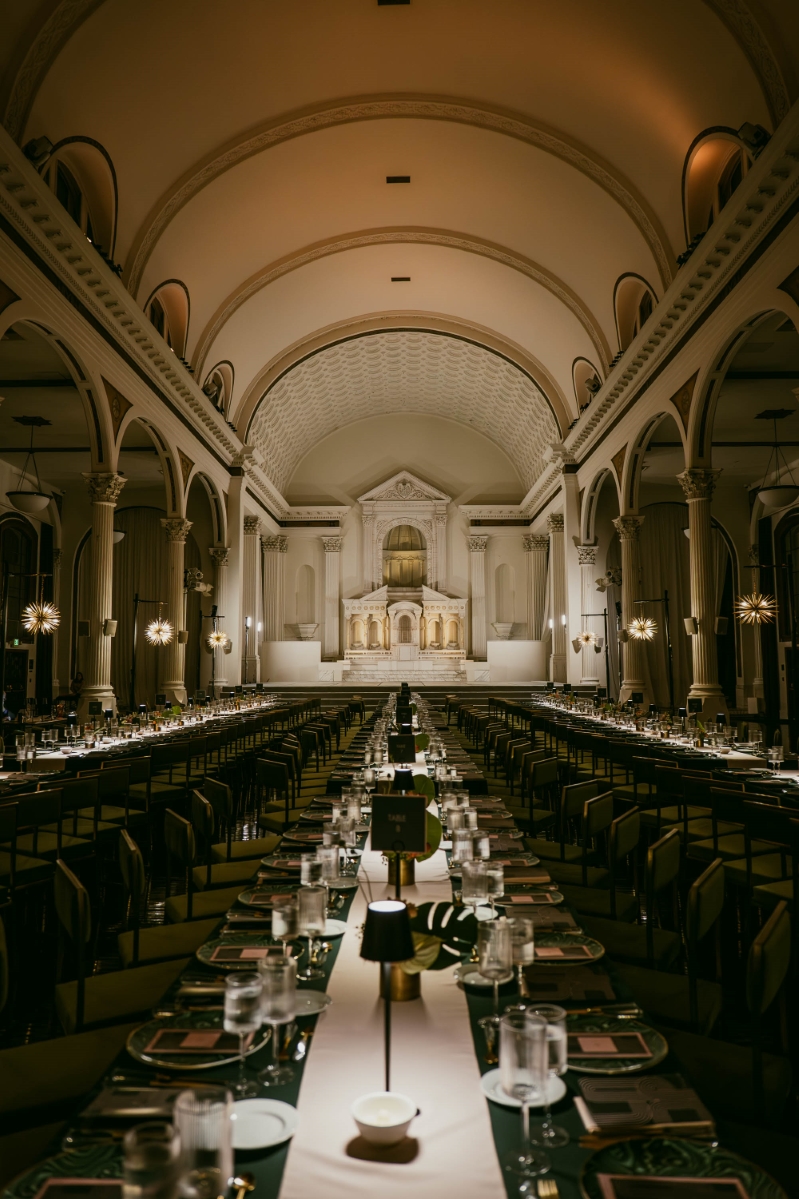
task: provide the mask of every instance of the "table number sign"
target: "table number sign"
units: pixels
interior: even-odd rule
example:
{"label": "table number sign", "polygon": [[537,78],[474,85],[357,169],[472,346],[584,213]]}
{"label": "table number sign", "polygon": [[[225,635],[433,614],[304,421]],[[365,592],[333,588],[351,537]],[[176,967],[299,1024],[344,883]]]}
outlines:
{"label": "table number sign", "polygon": [[371,848],[379,852],[408,852],[425,853],[427,844],[426,821],[426,797],[419,795],[390,795],[374,795],[371,828]]}
{"label": "table number sign", "polygon": [[414,763],[416,759],[415,739],[413,734],[395,734],[388,737],[389,761],[393,763]]}

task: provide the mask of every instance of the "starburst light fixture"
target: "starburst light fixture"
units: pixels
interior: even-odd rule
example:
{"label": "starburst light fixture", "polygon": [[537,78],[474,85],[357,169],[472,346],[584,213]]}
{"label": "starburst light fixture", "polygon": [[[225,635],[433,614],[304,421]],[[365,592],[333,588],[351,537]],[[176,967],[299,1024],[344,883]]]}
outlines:
{"label": "starburst light fixture", "polygon": [[173,627],[170,621],[159,616],[159,617],[148,624],[145,629],[145,637],[150,644],[157,646],[169,644],[173,637],[174,632]]}
{"label": "starburst light fixture", "polygon": [[224,631],[220,630],[213,630],[207,638],[207,645],[214,651],[224,649],[228,644],[230,639]]}
{"label": "starburst light fixture", "polygon": [[58,627],[61,619],[59,610],[53,603],[45,601],[39,601],[28,604],[22,612],[22,623],[27,632],[37,634],[52,634]]}
{"label": "starburst light fixture", "polygon": [[593,646],[596,642],[596,636],[592,631],[584,630],[578,634],[577,639],[581,644],[583,646]]}
{"label": "starburst light fixture", "polygon": [[652,640],[657,631],[657,627],[656,623],[653,619],[646,617],[637,617],[633,619],[628,627],[628,632],[633,638],[647,641]]}
{"label": "starburst light fixture", "polygon": [[735,615],[741,622],[749,624],[766,624],[774,621],[777,613],[777,605],[774,597],[754,591],[750,594],[739,596],[735,601]]}

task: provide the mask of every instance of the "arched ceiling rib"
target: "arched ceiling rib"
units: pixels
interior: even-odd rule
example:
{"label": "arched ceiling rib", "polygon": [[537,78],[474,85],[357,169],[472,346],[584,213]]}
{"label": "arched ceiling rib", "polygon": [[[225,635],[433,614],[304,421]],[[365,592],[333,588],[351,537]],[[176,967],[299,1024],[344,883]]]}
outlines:
{"label": "arched ceiling rib", "polygon": [[509,456],[528,489],[540,472],[546,444],[559,439],[556,422],[543,394],[528,375],[506,359],[484,347],[454,337],[415,330],[394,330],[345,340],[313,354],[277,380],[263,398],[250,424],[248,440],[262,459],[266,473],[279,490],[285,489],[297,464],[314,444],[336,429],[365,418],[385,413],[424,414],[443,416],[473,427],[499,445]]}

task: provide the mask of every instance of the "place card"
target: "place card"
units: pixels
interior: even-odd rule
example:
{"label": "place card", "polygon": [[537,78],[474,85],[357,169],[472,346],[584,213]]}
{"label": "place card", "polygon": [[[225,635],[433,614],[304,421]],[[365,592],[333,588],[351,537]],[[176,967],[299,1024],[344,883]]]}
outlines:
{"label": "place card", "polygon": [[535,959],[544,961],[573,960],[581,959],[588,960],[593,960],[594,955],[589,947],[583,944],[576,944],[563,946],[543,946],[535,945]]}
{"label": "place card", "polygon": [[[546,904],[551,905],[555,905],[554,892],[548,891],[539,891],[526,894],[515,894],[508,897],[510,904],[514,906]],[[503,900],[503,905],[507,905],[508,900]]]}
{"label": "place card", "polygon": [[629,1058],[644,1059],[652,1057],[652,1052],[640,1032],[612,1033],[592,1032],[568,1034],[568,1058]]}
{"label": "place card", "polygon": [[[229,1056],[239,1054],[239,1037],[219,1029],[181,1029],[163,1028],[158,1030],[143,1052],[148,1053],[186,1054],[206,1056],[211,1055]],[[245,1053],[251,1043],[254,1035],[250,1032],[244,1040]]]}
{"label": "place card", "polygon": [[712,1199],[750,1199],[749,1193],[738,1178],[702,1178],[631,1175],[615,1175],[598,1173],[596,1177],[603,1199]]}
{"label": "place card", "polygon": [[281,946],[226,946],[221,945],[216,947],[210,956],[210,961],[219,962],[259,961],[271,956],[282,956],[283,951]]}

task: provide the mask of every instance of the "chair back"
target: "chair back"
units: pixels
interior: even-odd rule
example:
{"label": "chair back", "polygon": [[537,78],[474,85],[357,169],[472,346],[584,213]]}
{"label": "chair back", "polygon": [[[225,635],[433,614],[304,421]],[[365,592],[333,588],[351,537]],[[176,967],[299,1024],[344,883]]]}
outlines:
{"label": "chair back", "polygon": [[614,804],[613,793],[610,791],[586,800],[583,811],[583,833],[584,843],[596,838],[598,834],[609,828],[613,820]]}
{"label": "chair back", "polygon": [[723,910],[725,893],[725,879],[722,858],[716,858],[692,885],[688,893],[686,913],[686,939],[690,948],[697,946],[715,925]]}
{"label": "chair back", "polygon": [[753,1105],[756,1112],[762,1111],[764,1098],[763,1061],[761,1039],[761,1019],[781,991],[790,966],[791,954],[791,924],[787,902],[783,900],[777,905],[766,923],[751,945],[747,962],[746,991],[747,1005],[752,1015],[752,1055]]}
{"label": "chair back", "polygon": [[4,923],[0,912],[0,1013],[2,1013],[8,1000],[9,988],[9,956]]}
{"label": "chair back", "polygon": [[120,834],[118,853],[121,876],[128,899],[128,917],[125,927],[133,929],[133,951],[130,966],[138,966],[139,958],[141,908],[147,885],[147,878],[142,853],[138,846],[124,828]]}
{"label": "chair back", "polygon": [[77,990],[74,1032],[80,1032],[83,1028],[85,1009],[85,947],[91,937],[91,913],[88,893],[74,874],[62,860],[57,859],[54,886],[55,910],[60,929],[69,939],[74,947],[77,964]]}
{"label": "chair back", "polygon": [[681,861],[681,843],[678,829],[671,829],[667,834],[651,845],[647,851],[646,878],[646,905],[647,917],[646,930],[647,956],[650,967],[654,962],[654,937],[655,915],[660,895],[666,887],[674,885],[678,879]]}
{"label": "chair back", "polygon": [[17,803],[5,803],[0,806],[0,847],[5,848],[9,856],[9,865],[7,878],[9,892],[13,897],[16,880],[17,828]]}
{"label": "chair back", "polygon": [[599,794],[599,784],[597,780],[589,780],[564,786],[561,791],[561,817],[562,821],[576,818],[582,815],[586,801],[595,797]]}
{"label": "chair back", "polygon": [[609,857],[612,868],[621,862],[634,852],[638,845],[640,837],[640,811],[639,807],[633,807],[612,821],[610,828],[610,844]]}
{"label": "chair back", "polygon": [[61,787],[46,791],[18,794],[14,797],[17,807],[17,835],[28,833],[32,835],[31,855],[36,856],[38,852],[38,837],[41,826],[57,824],[57,855],[61,856],[62,832]]}
{"label": "chair back", "polygon": [[190,820],[195,836],[200,860],[205,862],[206,868],[206,886],[210,886],[212,879],[212,847],[214,839],[215,823],[214,809],[207,799],[195,789],[190,795]]}
{"label": "chair back", "polygon": [[192,824],[170,809],[166,809],[164,819],[164,837],[167,853],[167,898],[170,890],[170,861],[175,857],[182,868],[186,881],[187,907],[187,919],[192,920],[193,898],[193,867],[196,857],[196,843]]}

